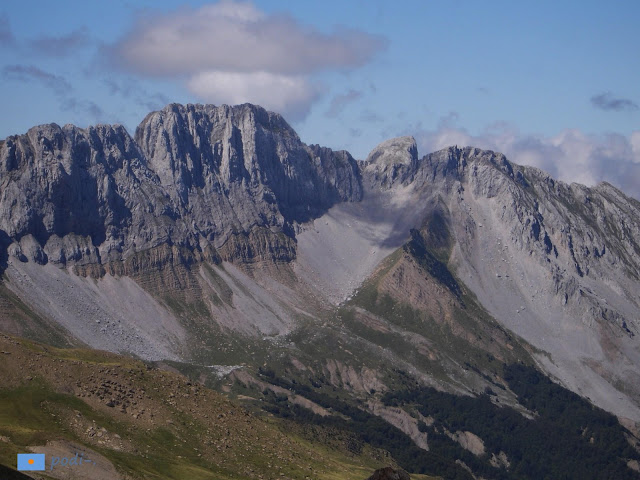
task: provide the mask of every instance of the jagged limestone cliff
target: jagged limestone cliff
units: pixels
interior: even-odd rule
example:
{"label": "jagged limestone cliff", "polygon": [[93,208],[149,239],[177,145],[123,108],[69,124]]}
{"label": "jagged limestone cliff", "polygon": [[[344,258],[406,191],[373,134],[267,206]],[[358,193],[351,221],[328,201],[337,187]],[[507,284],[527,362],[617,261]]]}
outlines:
{"label": "jagged limestone cliff", "polygon": [[[13,256],[38,262],[68,265],[105,264],[163,244],[177,245],[202,252],[221,249],[225,258],[247,261],[253,257],[270,256],[286,261],[296,257],[292,245],[293,225],[316,217],[338,202],[360,200],[361,189],[357,165],[348,153],[303,144],[282,117],[251,105],[236,106],[170,105],[161,111],[149,114],[138,127],[134,141],[122,126],[100,126],[82,129],[69,125],[62,127],[52,124],[33,128],[25,135],[9,137],[0,150],[1,191],[0,204],[0,228],[5,246]],[[252,237],[259,237],[259,241],[246,241]]]}

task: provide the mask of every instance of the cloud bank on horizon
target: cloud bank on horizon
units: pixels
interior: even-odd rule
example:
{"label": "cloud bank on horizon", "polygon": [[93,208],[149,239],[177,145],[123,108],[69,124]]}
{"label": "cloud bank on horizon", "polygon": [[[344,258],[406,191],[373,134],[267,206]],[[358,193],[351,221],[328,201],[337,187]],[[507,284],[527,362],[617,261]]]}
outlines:
{"label": "cloud bank on horizon", "polygon": [[367,2],[327,0],[322,4],[276,0],[142,0],[134,7],[126,0],[91,5],[75,0],[56,5],[40,0],[33,0],[37,5],[0,6],[0,81],[6,94],[5,109],[16,113],[0,119],[0,137],[39,123],[124,123],[131,131],[146,114],[171,102],[254,103],[282,114],[306,141],[348,150],[361,159],[379,142],[393,136],[415,135],[421,155],[454,144],[502,151],[513,162],[539,167],[560,180],[591,185],[607,180],[640,200],[640,86],[632,80],[640,75],[640,66],[634,59],[633,39],[640,36],[632,20],[640,5],[626,0],[608,7],[587,3],[579,10],[547,0],[541,0],[535,7],[513,4],[489,8],[471,0],[457,2],[408,0],[404,10],[382,1]]}

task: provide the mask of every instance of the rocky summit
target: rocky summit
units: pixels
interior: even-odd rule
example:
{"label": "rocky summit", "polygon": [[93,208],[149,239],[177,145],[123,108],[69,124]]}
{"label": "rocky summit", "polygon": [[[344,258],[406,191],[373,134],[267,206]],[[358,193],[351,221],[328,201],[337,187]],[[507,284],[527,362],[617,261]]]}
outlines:
{"label": "rocky summit", "polygon": [[[637,478],[640,455],[640,203],[605,182],[592,187],[558,181],[538,169],[512,163],[501,153],[454,146],[420,157],[413,137],[392,138],[378,145],[365,160],[355,160],[349,153],[304,143],[281,116],[255,106],[170,105],[145,117],[132,138],[122,126],[43,125],[0,142],[0,330],[59,347],[93,348],[134,357],[187,376],[190,381],[221,392],[260,415],[274,416],[330,447],[380,460],[380,465],[396,464],[421,479],[421,473],[449,478],[562,478],[570,468],[573,478],[603,478],[601,472],[615,472],[615,478]],[[407,474],[390,469],[380,478]],[[361,470],[347,478],[365,478]]]}

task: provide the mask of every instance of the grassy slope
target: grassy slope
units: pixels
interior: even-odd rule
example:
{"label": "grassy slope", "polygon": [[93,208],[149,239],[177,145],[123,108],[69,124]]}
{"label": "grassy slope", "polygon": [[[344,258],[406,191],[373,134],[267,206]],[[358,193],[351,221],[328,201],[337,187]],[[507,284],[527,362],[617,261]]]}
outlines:
{"label": "grassy slope", "polygon": [[[212,479],[267,478],[314,478],[332,480],[362,479],[384,464],[368,455],[347,455],[320,443],[282,431],[280,421],[257,418],[220,395],[170,372],[150,369],[141,362],[98,351],[58,349],[0,334],[0,349],[3,360],[0,364],[0,464],[15,466],[15,453],[27,451],[29,446],[44,445],[51,440],[67,440],[87,447],[107,458],[121,474],[130,478]],[[92,428],[105,433],[98,437],[86,433]],[[109,401],[116,403],[114,407],[106,406]]]}

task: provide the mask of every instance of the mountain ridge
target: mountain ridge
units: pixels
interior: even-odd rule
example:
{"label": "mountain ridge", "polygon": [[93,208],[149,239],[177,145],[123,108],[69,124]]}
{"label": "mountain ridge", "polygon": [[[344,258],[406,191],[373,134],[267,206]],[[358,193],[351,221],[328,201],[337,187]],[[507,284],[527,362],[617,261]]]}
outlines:
{"label": "mountain ridge", "polygon": [[[375,147],[366,161],[357,161],[347,152],[303,143],[282,117],[256,106],[170,105],[145,117],[132,138],[122,126],[80,128],[48,124],[8,138],[0,147],[0,237],[3,273],[0,288],[0,327],[11,334],[52,339],[52,343],[87,346],[137,356],[148,361],[170,361],[218,389],[263,402],[274,412],[302,408],[330,412],[335,391],[343,413],[358,408],[374,416],[359,419],[367,426],[382,417],[419,443],[418,448],[430,448],[421,428],[461,444],[479,432],[438,429],[409,404],[387,405],[383,401],[396,390],[412,392],[415,384],[503,405],[528,418],[535,417],[504,377],[509,364],[536,365],[554,380],[617,416],[631,432],[640,432],[640,335],[640,276],[640,204],[605,182],[592,188],[558,181],[539,169],[513,164],[501,152],[453,146],[419,157],[415,138],[392,138]],[[485,468],[509,468],[497,460]]]}

